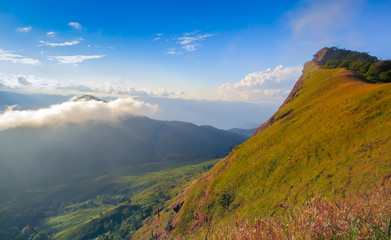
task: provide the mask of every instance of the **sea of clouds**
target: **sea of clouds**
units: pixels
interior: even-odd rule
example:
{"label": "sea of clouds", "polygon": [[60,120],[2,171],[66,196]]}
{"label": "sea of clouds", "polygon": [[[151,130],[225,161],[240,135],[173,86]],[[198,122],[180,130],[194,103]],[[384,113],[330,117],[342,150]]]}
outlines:
{"label": "sea of clouds", "polygon": [[77,123],[82,123],[90,121],[109,122],[117,122],[126,117],[141,115],[147,115],[153,113],[158,109],[158,105],[154,105],[131,98],[120,98],[115,100],[107,102],[101,101],[70,101],[59,104],[52,105],[46,108],[42,108],[37,110],[17,110],[17,105],[8,107],[4,112],[0,113],[0,129],[4,129],[22,126],[42,126],[48,124]]}

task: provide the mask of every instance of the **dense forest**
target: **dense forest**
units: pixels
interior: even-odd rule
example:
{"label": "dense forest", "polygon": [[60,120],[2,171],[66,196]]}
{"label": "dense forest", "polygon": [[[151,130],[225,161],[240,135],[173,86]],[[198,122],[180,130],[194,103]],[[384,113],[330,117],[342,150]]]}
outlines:
{"label": "dense forest", "polygon": [[337,47],[331,47],[328,51],[327,61],[321,62],[323,69],[327,69],[344,68],[356,71],[368,82],[373,83],[386,83],[391,82],[391,60],[380,60],[376,57],[372,56],[367,53],[360,52],[335,48]]}

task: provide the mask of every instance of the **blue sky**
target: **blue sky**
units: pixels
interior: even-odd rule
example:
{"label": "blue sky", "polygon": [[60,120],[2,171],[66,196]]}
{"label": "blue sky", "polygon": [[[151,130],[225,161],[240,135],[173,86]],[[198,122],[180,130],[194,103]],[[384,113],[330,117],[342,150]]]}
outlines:
{"label": "blue sky", "polygon": [[9,91],[54,93],[59,94],[90,92],[103,95],[114,95],[147,96],[253,102],[280,104],[299,77],[303,63],[311,59],[313,54],[322,47],[333,46],[367,52],[380,58],[387,59],[391,57],[391,1],[335,0],[323,1],[131,1],[9,1],[0,1],[0,89]]}

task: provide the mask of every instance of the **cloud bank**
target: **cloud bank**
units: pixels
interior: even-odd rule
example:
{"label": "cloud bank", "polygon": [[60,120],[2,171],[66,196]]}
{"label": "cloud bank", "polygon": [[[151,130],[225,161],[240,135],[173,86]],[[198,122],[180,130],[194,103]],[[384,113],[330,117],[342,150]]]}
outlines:
{"label": "cloud bank", "polygon": [[263,71],[250,73],[239,82],[233,83],[226,83],[220,86],[219,89],[220,98],[224,100],[257,102],[278,102],[284,99],[289,93],[294,84],[301,75],[302,67],[284,67],[280,65],[272,69],[268,69]]}
{"label": "cloud bank", "polygon": [[158,106],[154,105],[130,98],[121,98],[116,100],[108,102],[94,101],[78,101],[76,102],[70,101],[59,104],[53,105],[49,107],[36,110],[15,110],[16,106],[12,106],[0,114],[0,129],[12,128],[22,126],[40,126],[50,124],[77,123],[83,123],[88,121],[105,122],[116,122],[122,119],[130,116],[151,114],[157,110]]}
{"label": "cloud bank", "polygon": [[118,85],[107,83],[103,86],[95,86],[90,84],[80,83],[67,83],[63,81],[52,79],[43,78],[33,75],[17,73],[8,73],[0,71],[0,90],[18,90],[38,92],[51,90],[49,91],[57,90],[62,91],[67,94],[71,93],[74,94],[92,94],[101,93],[107,95],[107,94],[114,95],[127,95],[133,97],[182,97],[186,95],[184,92],[170,90],[163,88],[153,91],[146,89],[138,89],[134,87]]}
{"label": "cloud bank", "polygon": [[3,61],[15,63],[29,64],[33,65],[37,65],[41,64],[39,60],[31,58],[28,58],[18,54],[15,54],[14,51],[8,51],[1,49],[0,50],[0,61]]}
{"label": "cloud bank", "polygon": [[[106,87],[103,92],[109,94],[122,94],[141,97],[182,97],[186,94],[184,92],[174,91],[170,91],[165,88],[162,88],[157,91],[140,90],[133,87],[126,87],[107,84]],[[96,91],[100,91],[97,88]]]}
{"label": "cloud bank", "polygon": [[39,78],[39,77],[33,75],[23,74],[19,74],[0,72],[0,89],[6,89],[4,90],[12,89],[19,90],[17,89],[28,90],[38,90],[55,89],[59,84],[59,83],[51,80]]}

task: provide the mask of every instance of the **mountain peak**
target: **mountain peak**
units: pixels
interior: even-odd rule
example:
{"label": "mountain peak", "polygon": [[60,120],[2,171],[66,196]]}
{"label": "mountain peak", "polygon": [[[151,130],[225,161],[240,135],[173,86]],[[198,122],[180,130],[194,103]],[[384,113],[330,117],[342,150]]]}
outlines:
{"label": "mountain peak", "polygon": [[81,101],[93,101],[106,102],[106,101],[96,97],[92,95],[84,95],[80,97],[77,96],[73,97],[70,101],[76,102]]}
{"label": "mountain peak", "polygon": [[343,49],[339,49],[335,47],[329,47],[331,48],[325,47],[321,49],[314,55],[312,56],[314,57],[312,61],[313,61],[321,65],[325,64],[328,60],[336,59],[340,59],[342,58],[351,52],[353,51],[351,51]]}

